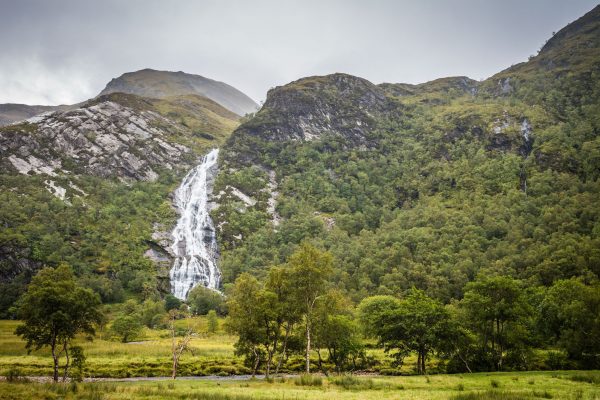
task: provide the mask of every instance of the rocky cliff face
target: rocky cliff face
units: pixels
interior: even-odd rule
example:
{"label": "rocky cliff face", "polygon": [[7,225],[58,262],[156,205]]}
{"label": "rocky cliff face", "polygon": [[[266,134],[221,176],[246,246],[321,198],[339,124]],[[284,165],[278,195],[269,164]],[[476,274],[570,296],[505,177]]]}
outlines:
{"label": "rocky cliff face", "polygon": [[0,150],[3,154],[2,167],[6,172],[12,170],[21,174],[46,174],[50,176],[61,174],[87,174],[102,177],[154,181],[158,176],[158,170],[164,168],[171,170],[189,167],[190,157],[190,148],[169,140],[169,134],[177,132],[179,128],[171,121],[152,111],[138,111],[110,101],[107,101],[67,112],[53,112],[35,117],[22,124],[8,127],[0,131]]}
{"label": "rocky cliff face", "polygon": [[376,120],[385,113],[394,109],[394,105],[382,89],[364,79],[344,74],[334,74],[332,75],[304,78],[281,87],[270,90],[264,105],[254,118],[235,132],[234,136],[254,135],[272,141],[282,141],[293,140],[308,141],[318,139],[326,133],[342,136],[348,140],[358,143],[367,143],[369,134],[376,127]]}

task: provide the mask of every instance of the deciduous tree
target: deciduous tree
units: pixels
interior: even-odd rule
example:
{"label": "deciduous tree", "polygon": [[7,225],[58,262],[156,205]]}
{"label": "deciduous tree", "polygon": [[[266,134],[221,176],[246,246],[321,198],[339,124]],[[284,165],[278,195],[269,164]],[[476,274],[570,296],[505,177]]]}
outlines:
{"label": "deciduous tree", "polygon": [[19,302],[18,316],[25,322],[17,327],[16,334],[25,338],[28,351],[48,346],[51,350],[53,361],[53,379],[56,383],[59,378],[59,361],[63,355],[66,360],[64,366],[63,381],[67,377],[70,364],[70,344],[77,334],[82,333],[86,334],[91,338],[95,333],[95,326],[103,321],[103,316],[99,308],[100,304],[99,296],[90,290],[80,287],[76,282],[70,266],[63,264],[55,269],[48,267],[42,269],[32,280]]}

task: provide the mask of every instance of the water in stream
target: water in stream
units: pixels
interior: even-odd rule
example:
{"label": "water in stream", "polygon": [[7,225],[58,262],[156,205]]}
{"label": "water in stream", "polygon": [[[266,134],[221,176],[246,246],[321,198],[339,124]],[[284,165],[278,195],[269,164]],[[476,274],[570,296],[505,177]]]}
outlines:
{"label": "water in stream", "polygon": [[175,205],[180,213],[180,217],[175,228],[172,233],[173,239],[172,251],[176,256],[170,273],[171,291],[178,299],[185,300],[190,290],[199,284],[212,289],[218,289],[220,280],[220,272],[216,264],[218,252],[215,229],[209,213],[209,207],[208,198],[212,189],[212,181],[217,167],[218,149],[213,149],[203,158],[202,162],[188,173],[175,193]]}

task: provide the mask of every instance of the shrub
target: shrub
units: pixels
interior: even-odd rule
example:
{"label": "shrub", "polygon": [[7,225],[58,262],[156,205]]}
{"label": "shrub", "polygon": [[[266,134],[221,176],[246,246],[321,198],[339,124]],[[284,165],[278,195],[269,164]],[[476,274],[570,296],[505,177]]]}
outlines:
{"label": "shrub", "polygon": [[360,379],[356,377],[349,375],[345,375],[339,377],[333,378],[331,381],[334,385],[342,387],[347,390],[370,390],[375,387],[375,383],[370,379]]}
{"label": "shrub", "polygon": [[298,386],[322,386],[323,382],[322,378],[319,376],[312,375],[308,374],[303,374],[294,379],[294,384]]}
{"label": "shrub", "polygon": [[166,311],[169,311],[173,309],[177,309],[181,306],[182,302],[178,298],[171,294],[167,294],[165,298],[165,307]]}
{"label": "shrub", "polygon": [[563,352],[559,351],[550,351],[547,355],[546,362],[546,366],[551,370],[555,370],[570,369],[570,363],[567,354]]}
{"label": "shrub", "polygon": [[577,382],[582,382],[594,384],[600,384],[600,375],[596,374],[586,373],[580,373],[568,377],[568,379]]}
{"label": "shrub", "polygon": [[535,398],[525,394],[517,393],[506,391],[501,391],[491,390],[484,392],[476,392],[460,394],[456,395],[450,399],[455,400],[529,400]]}
{"label": "shrub", "polygon": [[205,315],[213,310],[221,316],[226,315],[227,311],[223,295],[217,291],[201,286],[197,286],[191,290],[188,296],[187,301],[190,306],[191,311],[195,314],[201,315]]}
{"label": "shrub", "polygon": [[23,374],[22,370],[16,367],[10,367],[4,374],[4,376],[7,382],[20,382],[27,381],[27,379]]}
{"label": "shrub", "polygon": [[401,371],[399,369],[391,368],[383,368],[378,372],[382,375],[391,376],[398,376],[402,375]]}

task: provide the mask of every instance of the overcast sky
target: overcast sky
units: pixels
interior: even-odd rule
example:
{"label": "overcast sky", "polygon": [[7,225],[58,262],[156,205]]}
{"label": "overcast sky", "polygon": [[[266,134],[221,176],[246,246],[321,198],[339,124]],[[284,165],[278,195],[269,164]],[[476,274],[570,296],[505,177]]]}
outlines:
{"label": "overcast sky", "polygon": [[364,77],[375,83],[388,82],[418,83],[445,76],[466,75],[474,79],[483,79],[534,54],[553,33],[593,8],[600,0],[363,0],[234,1],[218,0],[175,1],[131,0],[36,0],[0,0],[0,103],[54,104],[79,102],[96,95],[110,79],[125,72],[148,68],[194,73],[231,84],[257,101],[264,100],[267,89],[305,76],[344,72]]}

